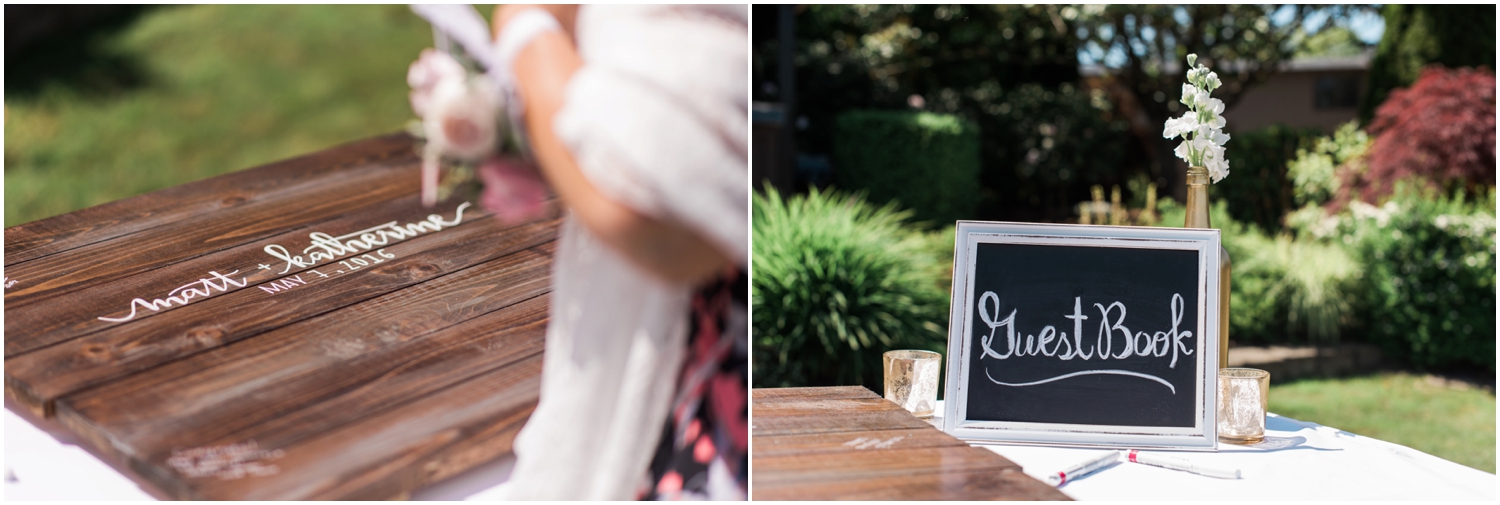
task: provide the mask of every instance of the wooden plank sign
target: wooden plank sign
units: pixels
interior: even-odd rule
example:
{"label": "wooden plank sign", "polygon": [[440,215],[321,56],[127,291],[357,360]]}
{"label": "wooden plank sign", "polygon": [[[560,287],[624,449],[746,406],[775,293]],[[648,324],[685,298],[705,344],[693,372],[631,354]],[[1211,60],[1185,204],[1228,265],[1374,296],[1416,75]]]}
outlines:
{"label": "wooden plank sign", "polygon": [[1219,230],[1005,223],[960,221],[957,228],[950,325],[944,430],[963,439],[1042,444],[1196,450],[1215,450],[1215,404],[1218,346]]}
{"label": "wooden plank sign", "polygon": [[53,416],[125,473],[159,496],[188,499],[383,499],[403,496],[411,490],[503,455],[537,400],[556,216],[508,227],[461,199],[425,209],[418,203],[419,162],[410,137],[398,133],[5,229],[5,391],[37,415]]}

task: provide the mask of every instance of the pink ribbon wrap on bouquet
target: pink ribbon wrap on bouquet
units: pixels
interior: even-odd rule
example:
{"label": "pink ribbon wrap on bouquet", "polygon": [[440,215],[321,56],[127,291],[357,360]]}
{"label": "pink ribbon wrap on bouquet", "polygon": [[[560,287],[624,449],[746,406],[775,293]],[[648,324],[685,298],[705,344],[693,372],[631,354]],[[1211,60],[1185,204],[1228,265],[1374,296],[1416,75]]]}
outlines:
{"label": "pink ribbon wrap on bouquet", "polygon": [[548,208],[546,202],[548,191],[536,168],[516,158],[501,156],[491,156],[478,166],[476,172],[485,186],[479,203],[504,223],[515,223],[535,218],[544,214]]}

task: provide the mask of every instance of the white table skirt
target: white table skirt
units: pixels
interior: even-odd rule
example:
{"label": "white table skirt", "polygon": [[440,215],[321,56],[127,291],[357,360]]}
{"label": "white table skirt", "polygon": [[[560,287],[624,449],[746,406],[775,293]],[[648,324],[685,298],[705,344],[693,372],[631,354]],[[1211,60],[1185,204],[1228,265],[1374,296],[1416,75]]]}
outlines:
{"label": "white table skirt", "polygon": [[[1220,444],[1218,452],[1154,452],[1207,465],[1241,470],[1242,479],[1227,480],[1121,461],[1060,487],[1061,492],[1079,500],[1496,500],[1497,476],[1409,448],[1306,421],[1268,414],[1266,442],[1251,446]],[[1021,465],[1029,476],[1045,481],[1046,476],[1097,455],[1103,450],[991,444],[973,444],[995,452]]]}

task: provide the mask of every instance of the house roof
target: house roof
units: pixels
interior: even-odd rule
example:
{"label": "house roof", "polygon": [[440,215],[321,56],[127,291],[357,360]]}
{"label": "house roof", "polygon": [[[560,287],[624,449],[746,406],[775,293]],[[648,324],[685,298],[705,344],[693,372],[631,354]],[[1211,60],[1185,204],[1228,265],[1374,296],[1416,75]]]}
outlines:
{"label": "house roof", "polygon": [[[1279,70],[1283,72],[1314,72],[1364,70],[1368,69],[1374,50],[1367,50],[1361,54],[1348,56],[1326,56],[1295,58],[1281,63]],[[1092,77],[1106,75],[1110,70],[1100,65],[1094,64],[1079,67],[1080,74],[1087,77]],[[1176,73],[1181,71],[1181,65],[1175,61],[1165,65],[1165,73]],[[1227,69],[1236,69],[1244,63],[1235,61],[1222,65]]]}

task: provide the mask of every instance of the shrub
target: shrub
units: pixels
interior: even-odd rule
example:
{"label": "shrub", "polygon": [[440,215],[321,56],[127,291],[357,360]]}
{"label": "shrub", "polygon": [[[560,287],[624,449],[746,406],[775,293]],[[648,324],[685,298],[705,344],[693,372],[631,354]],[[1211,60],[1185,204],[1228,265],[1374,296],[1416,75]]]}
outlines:
{"label": "shrub", "polygon": [[769,187],[764,196],[755,195],[752,217],[753,256],[752,305],[754,385],[758,387],[807,386],[860,384],[881,392],[881,355],[885,350],[908,348],[944,351],[948,301],[944,273],[947,260],[937,256],[942,249],[925,233],[906,225],[910,212],[898,210],[895,204],[876,207],[859,196],[813,190],[808,195],[785,199]]}
{"label": "shrub", "polygon": [[1357,275],[1359,266],[1342,246],[1283,233],[1276,236],[1273,245],[1265,251],[1274,257],[1273,263],[1280,267],[1279,278],[1263,293],[1266,298],[1274,300],[1285,316],[1284,326],[1287,336],[1294,339],[1305,338],[1308,343],[1336,342],[1353,322]]}
{"label": "shrub", "polygon": [[[799,153],[833,156],[837,145],[836,116],[856,109],[906,109],[913,106],[931,112],[959,115],[977,124],[980,130],[981,195],[973,218],[1057,221],[1071,215],[1070,203],[1086,195],[1090,184],[1123,184],[1131,174],[1149,172],[1149,155],[1129,138],[1127,115],[1115,112],[1104,89],[1086,90],[1079,76],[1077,52],[1084,43],[1075,32],[1082,20],[1055,5],[811,5],[798,9],[794,50]],[[754,99],[779,102],[787,92],[774,84],[780,49],[773,38],[753,48]],[[835,181],[846,189],[858,189],[848,181]],[[931,219],[918,207],[917,219]],[[1052,27],[1008,30],[1002,27]],[[1052,125],[1045,134],[1038,127]],[[872,189],[870,198],[881,201]]]}
{"label": "shrub", "polygon": [[957,116],[921,112],[864,110],[845,113],[838,117],[835,131],[834,156],[837,185],[846,189],[866,191],[870,201],[880,204],[895,202],[911,210],[916,219],[940,224],[972,218],[979,199],[979,134],[977,126]]}
{"label": "shrub", "polygon": [[1495,370],[1495,195],[1493,187],[1477,199],[1469,199],[1462,191],[1446,196],[1409,184],[1399,184],[1391,200],[1379,207],[1354,201],[1339,225],[1345,241],[1363,265],[1364,307],[1361,315],[1369,339],[1383,347],[1386,354],[1425,368],[1467,363]]}
{"label": "shrub", "polygon": [[1344,181],[1344,191],[1353,192],[1366,203],[1374,203],[1391,192],[1394,182],[1415,177],[1447,190],[1460,187],[1475,191],[1495,186],[1496,100],[1496,77],[1487,70],[1461,69],[1451,71],[1435,66],[1426,68],[1412,88],[1393,91],[1387,101],[1380,106],[1368,129],[1375,138],[1371,147],[1368,173],[1356,179]]}
{"label": "shrub", "polygon": [[[1237,345],[1254,344],[1320,343],[1340,340],[1354,321],[1353,295],[1356,287],[1358,267],[1340,245],[1319,242],[1314,237],[1297,237],[1284,233],[1270,237],[1253,224],[1236,222],[1230,215],[1225,202],[1215,202],[1210,211],[1210,220],[1222,233],[1224,247],[1232,259],[1230,337]],[[1169,199],[1163,199],[1160,205],[1162,216],[1161,226],[1182,227],[1186,209]]]}
{"label": "shrub", "polygon": [[1332,135],[1317,139],[1311,149],[1298,149],[1296,158],[1288,164],[1288,177],[1292,183],[1294,201],[1301,206],[1321,206],[1329,202],[1339,193],[1340,182],[1339,171],[1350,170],[1346,165],[1363,162],[1371,142],[1370,136],[1358,128],[1357,122],[1352,121],[1343,125]]}
{"label": "shrub", "polygon": [[1254,224],[1263,230],[1274,233],[1283,229],[1282,217],[1289,211],[1294,209],[1293,201],[1294,191],[1288,176],[1287,163],[1297,157],[1299,150],[1310,148],[1323,131],[1313,128],[1294,128],[1283,125],[1273,125],[1262,129],[1235,133],[1226,151],[1230,164],[1231,176],[1210,187],[1213,201],[1227,203],[1229,213],[1235,220]]}

